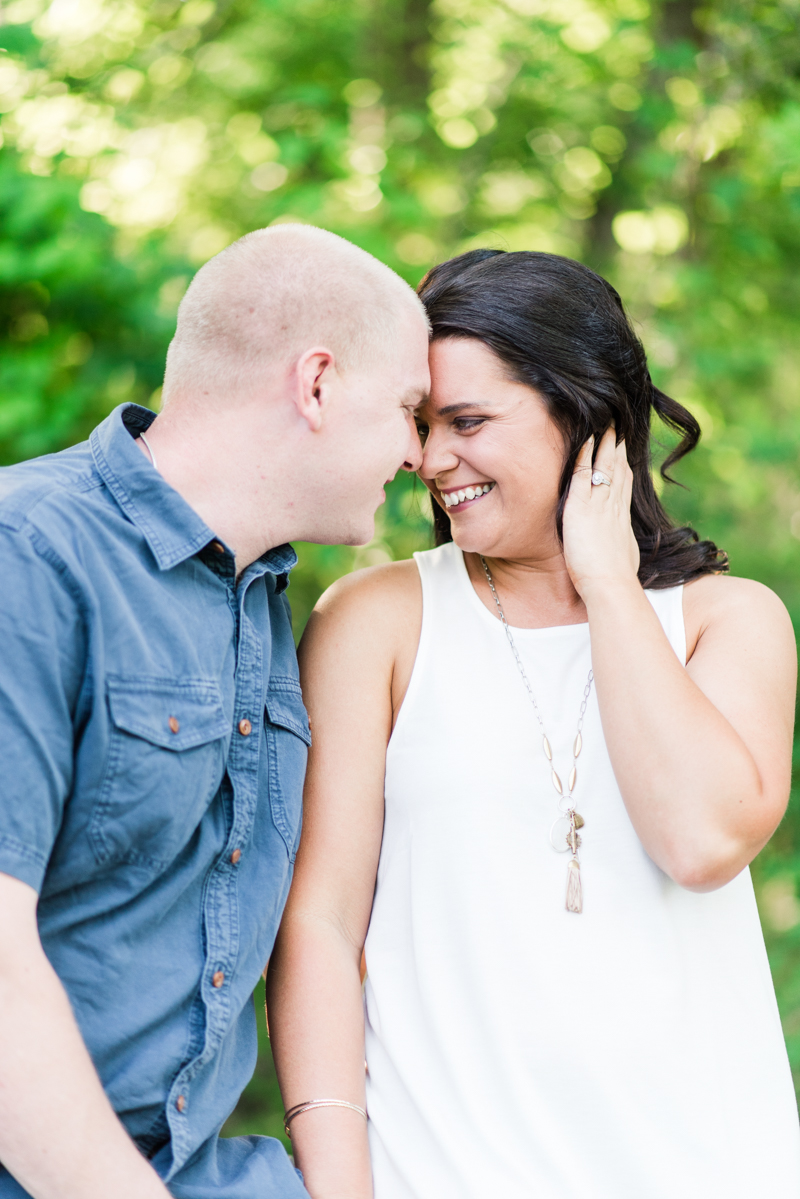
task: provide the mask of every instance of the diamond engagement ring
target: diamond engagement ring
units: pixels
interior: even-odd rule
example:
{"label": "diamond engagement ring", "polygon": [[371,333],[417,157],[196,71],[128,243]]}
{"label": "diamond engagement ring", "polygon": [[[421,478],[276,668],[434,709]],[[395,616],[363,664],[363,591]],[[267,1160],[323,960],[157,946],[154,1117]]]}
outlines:
{"label": "diamond engagement ring", "polygon": [[602,485],[611,486],[611,479],[601,471],[595,470],[591,476],[591,482],[592,486],[597,486]]}

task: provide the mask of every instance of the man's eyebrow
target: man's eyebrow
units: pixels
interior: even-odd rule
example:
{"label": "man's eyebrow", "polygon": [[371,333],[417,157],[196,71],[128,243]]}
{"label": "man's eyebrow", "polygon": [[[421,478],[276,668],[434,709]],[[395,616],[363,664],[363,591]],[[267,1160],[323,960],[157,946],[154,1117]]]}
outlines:
{"label": "man's eyebrow", "polygon": [[407,392],[403,401],[404,404],[412,404],[415,408],[420,407],[428,403],[430,398],[429,393],[422,389],[415,388]]}

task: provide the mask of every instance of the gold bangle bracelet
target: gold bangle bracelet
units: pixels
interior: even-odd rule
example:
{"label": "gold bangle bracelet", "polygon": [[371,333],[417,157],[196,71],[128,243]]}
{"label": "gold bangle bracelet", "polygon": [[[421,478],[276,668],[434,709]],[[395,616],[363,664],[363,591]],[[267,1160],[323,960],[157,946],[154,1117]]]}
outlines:
{"label": "gold bangle bracelet", "polygon": [[350,1109],[361,1115],[367,1121],[367,1111],[357,1105],[346,1101],[334,1099],[318,1099],[298,1104],[286,1111],[284,1118],[284,1127],[286,1135],[291,1139],[290,1124],[296,1117],[305,1112],[316,1108],[327,1107],[338,1107]]}

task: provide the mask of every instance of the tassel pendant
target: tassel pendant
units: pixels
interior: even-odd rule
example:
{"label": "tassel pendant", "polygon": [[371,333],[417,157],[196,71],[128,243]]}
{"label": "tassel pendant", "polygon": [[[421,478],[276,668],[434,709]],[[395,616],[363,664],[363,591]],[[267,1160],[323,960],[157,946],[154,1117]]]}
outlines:
{"label": "tassel pendant", "polygon": [[566,906],[566,910],[578,914],[582,912],[582,889],[579,863],[577,857],[573,857],[568,864],[567,875]]}

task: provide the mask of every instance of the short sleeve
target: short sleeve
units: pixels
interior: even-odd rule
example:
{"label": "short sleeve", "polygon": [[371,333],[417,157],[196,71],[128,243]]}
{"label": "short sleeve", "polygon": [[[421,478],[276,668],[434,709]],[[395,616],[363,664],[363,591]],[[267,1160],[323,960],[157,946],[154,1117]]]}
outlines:
{"label": "short sleeve", "polygon": [[73,775],[74,713],[83,675],[85,635],[78,594],[62,563],[44,545],[37,546],[23,533],[0,527],[0,743],[3,763],[0,778],[0,870],[40,890],[49,858],[59,830]]}

